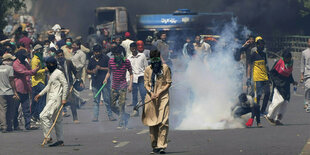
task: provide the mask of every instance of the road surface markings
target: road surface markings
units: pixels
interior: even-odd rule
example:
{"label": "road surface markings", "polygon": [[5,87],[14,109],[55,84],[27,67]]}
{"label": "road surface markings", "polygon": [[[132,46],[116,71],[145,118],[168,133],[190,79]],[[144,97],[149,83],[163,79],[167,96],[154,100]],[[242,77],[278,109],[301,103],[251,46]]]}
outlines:
{"label": "road surface markings", "polygon": [[146,129],[143,130],[135,134],[144,134],[150,132]]}
{"label": "road surface markings", "polygon": [[310,155],[310,137],[307,142],[303,148],[300,154],[301,155]]}
{"label": "road surface markings", "polygon": [[114,147],[116,148],[123,147],[130,143],[129,141],[123,141],[125,142],[120,142],[116,145]]}

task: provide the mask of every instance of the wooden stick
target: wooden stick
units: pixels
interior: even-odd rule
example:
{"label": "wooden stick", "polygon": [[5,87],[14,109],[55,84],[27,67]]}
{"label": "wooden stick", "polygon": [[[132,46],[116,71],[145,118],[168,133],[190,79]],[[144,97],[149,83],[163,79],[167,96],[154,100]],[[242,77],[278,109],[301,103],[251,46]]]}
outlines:
{"label": "wooden stick", "polygon": [[44,146],[46,144],[48,137],[50,134],[56,123],[61,112],[63,108],[64,104],[62,104],[58,112],[53,124],[52,125],[48,132],[41,145],[42,146]]}
{"label": "wooden stick", "polygon": [[[62,110],[64,106],[64,104],[62,104],[59,110],[53,123],[47,134],[44,139],[41,145],[42,146],[44,146],[47,142],[48,137],[50,134],[55,125]],[[72,94],[73,86],[71,86],[68,97],[70,94],[71,92]]]}

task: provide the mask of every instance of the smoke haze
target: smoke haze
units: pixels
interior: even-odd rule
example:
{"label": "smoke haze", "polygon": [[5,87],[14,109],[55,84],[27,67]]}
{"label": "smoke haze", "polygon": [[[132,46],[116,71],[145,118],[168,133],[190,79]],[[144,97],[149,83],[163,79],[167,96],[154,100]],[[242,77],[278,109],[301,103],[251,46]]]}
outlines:
{"label": "smoke haze", "polygon": [[[237,48],[241,46],[235,39],[237,35],[238,27],[235,18],[232,22],[225,25],[224,29],[219,33],[221,37],[215,46],[215,50],[211,56],[208,56],[207,60],[203,61],[202,62],[201,57],[197,57],[189,61],[188,67],[185,73],[179,76],[184,76],[186,86],[190,88],[192,92],[193,99],[188,102],[184,107],[183,111],[184,113],[180,115],[178,120],[182,120],[180,124],[176,129],[181,130],[192,130],[215,129],[240,128],[243,127],[240,120],[235,120],[232,116],[231,112],[233,107],[237,101],[237,97],[242,91],[242,74],[245,69],[240,63],[234,60],[234,53]],[[249,32],[246,28],[241,33],[244,39],[246,36]],[[175,96],[190,96],[188,93],[184,94],[176,92]]]}

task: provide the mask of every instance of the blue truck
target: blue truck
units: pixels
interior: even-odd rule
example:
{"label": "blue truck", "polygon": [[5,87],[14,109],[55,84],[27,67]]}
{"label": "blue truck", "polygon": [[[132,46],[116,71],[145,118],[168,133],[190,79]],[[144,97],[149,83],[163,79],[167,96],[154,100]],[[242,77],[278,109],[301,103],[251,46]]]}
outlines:
{"label": "blue truck", "polygon": [[168,35],[168,40],[170,44],[172,49],[179,50],[182,46],[185,41],[186,37],[190,36],[194,37],[194,35],[217,35],[216,30],[217,28],[221,28],[221,26],[230,21],[233,17],[233,13],[229,12],[207,13],[201,13],[193,12],[188,9],[179,9],[174,12],[170,14],[147,14],[137,15],[135,22],[129,20],[129,16],[127,11],[125,7],[99,7],[95,10],[96,16],[96,22],[95,22],[97,30],[104,28],[110,30],[110,35],[114,35],[123,34],[127,31],[134,32],[137,38],[141,40],[145,40],[147,36],[153,36],[156,40],[158,32],[165,31]]}
{"label": "blue truck", "polygon": [[200,13],[192,12],[188,9],[179,9],[171,14],[153,14],[137,15],[136,20],[137,24],[136,28],[138,36],[144,38],[146,34],[147,36],[155,32],[161,31],[165,31],[169,33],[171,32],[175,34],[186,34],[190,35],[203,34],[216,34],[216,28],[218,28],[232,19],[233,13],[229,12],[211,13]]}
{"label": "blue truck", "polygon": [[137,15],[136,19],[136,23],[137,38],[144,40],[148,36],[153,36],[155,39],[159,37],[157,34],[161,31],[165,31],[168,36],[168,41],[170,45],[171,50],[175,50],[175,54],[181,51],[184,43],[185,43],[186,37],[192,37],[192,38],[196,35],[203,35],[214,36],[218,35],[217,30],[221,29],[224,24],[231,21],[233,17],[233,13],[229,12],[209,13],[199,13],[193,12],[188,9],[179,9],[171,14],[151,14]]}

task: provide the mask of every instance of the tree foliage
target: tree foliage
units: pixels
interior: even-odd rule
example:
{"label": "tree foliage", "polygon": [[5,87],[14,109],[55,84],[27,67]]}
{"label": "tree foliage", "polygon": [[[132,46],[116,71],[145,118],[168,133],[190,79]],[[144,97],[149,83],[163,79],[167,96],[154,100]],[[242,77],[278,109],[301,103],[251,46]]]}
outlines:
{"label": "tree foliage", "polygon": [[298,0],[298,1],[300,5],[300,13],[302,17],[306,16],[310,14],[310,0]]}
{"label": "tree foliage", "polygon": [[6,26],[7,22],[6,20],[5,22],[5,17],[6,17],[8,12],[11,10],[15,11],[16,12],[22,8],[26,6],[25,5],[24,0],[0,0],[0,30],[1,30]]}

